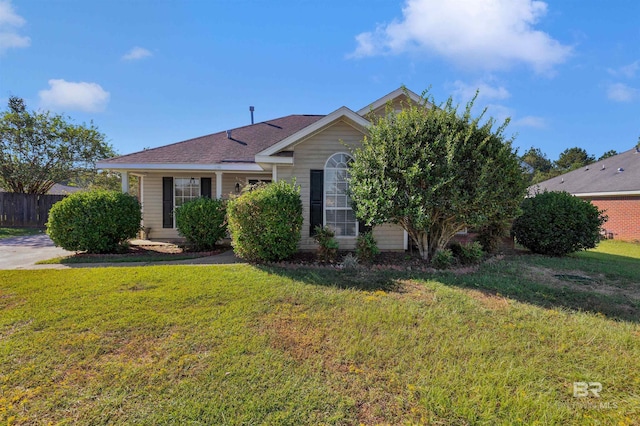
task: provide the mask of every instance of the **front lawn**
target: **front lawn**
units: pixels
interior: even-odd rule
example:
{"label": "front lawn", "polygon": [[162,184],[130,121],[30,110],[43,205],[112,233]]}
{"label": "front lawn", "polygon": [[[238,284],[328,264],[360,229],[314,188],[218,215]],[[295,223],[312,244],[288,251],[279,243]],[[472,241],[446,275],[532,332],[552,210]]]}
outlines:
{"label": "front lawn", "polygon": [[[559,259],[527,255],[485,264],[474,273],[425,275],[415,273],[289,269],[243,265],[200,267],[179,266],[0,272],[0,423],[137,424],[386,424],[424,423],[447,424],[597,424],[632,425],[640,416],[640,301],[640,256],[633,248],[621,254],[607,253],[604,245],[601,250]],[[575,381],[580,396],[586,383],[590,397],[574,396]],[[601,386],[600,399],[592,396],[598,382]]]}

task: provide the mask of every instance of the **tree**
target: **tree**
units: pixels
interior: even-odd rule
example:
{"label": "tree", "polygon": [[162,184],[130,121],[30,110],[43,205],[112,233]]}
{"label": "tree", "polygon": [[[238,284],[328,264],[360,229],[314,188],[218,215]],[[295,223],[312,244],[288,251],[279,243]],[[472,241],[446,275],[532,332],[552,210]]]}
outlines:
{"label": "tree", "polygon": [[92,123],[88,126],[71,124],[68,117],[48,112],[27,111],[24,100],[17,97],[10,97],[7,110],[0,117],[0,185],[9,192],[44,194],[56,183],[70,180],[83,173],[95,171],[95,161],[115,155],[112,147],[105,141],[105,137]]}
{"label": "tree", "polygon": [[598,158],[598,161],[611,157],[619,154],[618,153],[616,150],[608,150],[610,151],[606,151],[603,155]]}
{"label": "tree", "polygon": [[587,153],[587,151],[582,148],[574,147],[563,150],[555,164],[556,168],[563,173],[583,167],[594,162],[595,162],[595,157]]}
{"label": "tree", "polygon": [[521,156],[521,160],[527,164],[532,167],[533,171],[547,172],[551,170],[553,165],[546,155],[538,148],[531,147],[530,149]]}
{"label": "tree", "polygon": [[354,160],[351,165],[349,185],[357,216],[369,226],[388,222],[396,223],[403,227],[417,246],[423,259],[429,260],[438,249],[443,249],[454,235],[467,227],[514,217],[524,196],[526,183],[521,170],[520,160],[512,148],[512,141],[504,138],[503,133],[508,121],[493,131],[494,120],[490,119],[481,125],[483,114],[475,118],[471,116],[472,101],[468,103],[463,115],[459,116],[451,98],[437,108],[424,92],[421,105],[405,104],[401,112],[395,114],[389,105],[386,115],[375,120],[360,148],[354,150]]}
{"label": "tree", "polygon": [[529,173],[525,172],[530,184],[535,184],[559,175],[561,172],[554,168],[553,162],[538,148],[531,147],[530,149],[521,156],[521,160],[526,164],[532,167]]}

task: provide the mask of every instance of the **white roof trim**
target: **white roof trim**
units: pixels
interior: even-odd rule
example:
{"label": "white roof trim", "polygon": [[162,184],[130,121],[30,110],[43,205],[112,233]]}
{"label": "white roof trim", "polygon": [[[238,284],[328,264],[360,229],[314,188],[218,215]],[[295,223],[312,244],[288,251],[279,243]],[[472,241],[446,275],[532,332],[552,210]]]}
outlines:
{"label": "white roof trim", "polygon": [[256,155],[256,160],[258,157],[263,158],[272,155],[282,150],[319,130],[337,120],[343,117],[347,118],[364,128],[369,127],[371,123],[345,106],[343,106],[335,111],[312,124],[308,126],[257,154]]}
{"label": "white roof trim", "polygon": [[102,163],[98,162],[95,167],[99,169],[122,170],[181,170],[222,171],[245,171],[249,172],[258,171],[264,171],[264,168],[254,163],[236,163],[214,164],[201,164],[185,163],[181,164],[175,163]]}
{"label": "white roof trim", "polygon": [[357,111],[357,114],[363,116],[372,111],[375,110],[384,105],[388,102],[400,96],[405,94],[405,90],[407,93],[410,99],[419,104],[423,102],[423,98],[407,88],[404,89],[401,87],[368,105],[361,109]]}
{"label": "white roof trim", "polygon": [[572,195],[579,197],[599,197],[622,196],[633,196],[640,195],[640,190],[633,190],[629,191],[619,191],[603,192],[581,193],[572,193]]}
{"label": "white roof trim", "polygon": [[256,163],[260,163],[283,164],[292,164],[295,162],[294,161],[293,157],[282,157],[274,156],[256,155],[255,158]]}

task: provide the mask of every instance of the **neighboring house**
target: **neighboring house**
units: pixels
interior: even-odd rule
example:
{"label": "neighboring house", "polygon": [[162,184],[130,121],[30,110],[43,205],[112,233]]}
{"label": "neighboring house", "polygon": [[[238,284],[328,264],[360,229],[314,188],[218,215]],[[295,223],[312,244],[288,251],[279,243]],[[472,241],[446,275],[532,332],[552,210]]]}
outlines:
{"label": "neighboring house", "polygon": [[544,191],[565,191],[589,201],[601,210],[605,210],[609,220],[603,225],[605,237],[630,241],[640,240],[640,151],[638,147],[622,153],[596,162],[588,166],[564,174],[540,183],[531,187],[529,192]]}
{"label": "neighboring house", "polygon": [[[334,231],[342,249],[353,249],[360,229],[347,194],[347,170],[351,149],[358,146],[368,131],[371,117],[385,114],[386,105],[390,103],[396,110],[406,101],[420,102],[421,98],[415,93],[399,89],[356,111],[342,107],[327,115],[292,115],[105,160],[98,163],[98,168],[121,172],[123,189],[127,191],[129,175],[134,175],[140,178],[143,225],[149,232],[150,238],[161,240],[179,240],[173,215],[174,209],[186,202],[199,196],[226,198],[231,194],[238,194],[245,185],[261,181],[294,180],[300,186],[304,220],[300,248],[306,250],[316,248],[311,231],[318,225],[330,226]],[[408,248],[408,238],[403,229],[396,225],[384,224],[372,230],[381,250],[402,250]]]}

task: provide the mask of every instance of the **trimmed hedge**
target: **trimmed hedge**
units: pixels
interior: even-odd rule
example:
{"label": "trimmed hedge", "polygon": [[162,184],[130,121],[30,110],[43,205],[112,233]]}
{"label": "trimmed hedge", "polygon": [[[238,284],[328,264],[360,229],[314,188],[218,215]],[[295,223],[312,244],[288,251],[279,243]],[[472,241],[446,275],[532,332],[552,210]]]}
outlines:
{"label": "trimmed hedge", "polygon": [[297,252],[303,220],[302,213],[302,204],[300,196],[300,188],[285,181],[259,186],[229,201],[227,208],[228,226],[232,240],[232,245],[237,256],[252,261],[276,261],[285,259]]}
{"label": "trimmed hedge", "polygon": [[522,215],[514,220],[513,231],[518,243],[535,253],[558,256],[595,247],[599,241],[601,227],[607,219],[598,208],[589,202],[576,197],[566,192],[542,192],[533,197],[525,199],[522,204]]}
{"label": "trimmed hedge", "polygon": [[226,232],[226,209],[225,202],[221,200],[202,197],[188,202],[176,209],[175,213],[177,229],[180,235],[186,238],[187,242],[193,245],[196,250],[209,250],[214,248],[217,242],[225,236]]}
{"label": "trimmed hedge", "polygon": [[47,233],[56,245],[71,251],[86,251],[90,253],[110,253],[117,252],[128,239],[134,238],[140,229],[141,215],[140,205],[136,198],[130,195],[114,191],[99,190],[75,193],[53,205],[50,211],[47,226]]}

